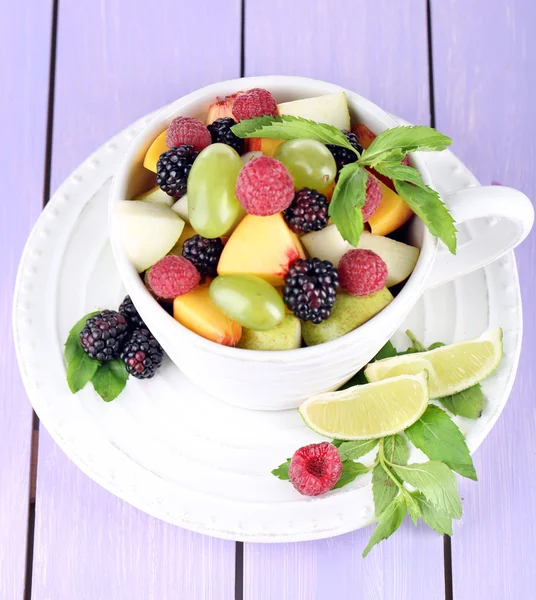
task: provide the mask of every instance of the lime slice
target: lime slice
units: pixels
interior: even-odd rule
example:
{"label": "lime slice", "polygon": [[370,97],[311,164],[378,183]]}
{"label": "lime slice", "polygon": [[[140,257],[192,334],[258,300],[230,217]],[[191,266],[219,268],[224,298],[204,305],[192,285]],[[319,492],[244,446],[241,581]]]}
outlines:
{"label": "lime slice", "polygon": [[486,332],[478,338],[445,346],[426,352],[401,356],[380,360],[368,365],[365,370],[365,375],[370,382],[375,382],[404,374],[413,374],[426,370],[429,375],[430,398],[441,398],[464,390],[478,383],[490,375],[500,363],[503,351],[502,344],[502,328],[497,328]]}
{"label": "lime slice", "polygon": [[428,405],[429,397],[426,371],[415,375],[404,375],[379,382],[356,386],[339,391],[319,394],[310,398],[299,407],[299,411],[307,426],[324,436],[337,439],[354,440],[384,437],[405,429],[419,419]]}

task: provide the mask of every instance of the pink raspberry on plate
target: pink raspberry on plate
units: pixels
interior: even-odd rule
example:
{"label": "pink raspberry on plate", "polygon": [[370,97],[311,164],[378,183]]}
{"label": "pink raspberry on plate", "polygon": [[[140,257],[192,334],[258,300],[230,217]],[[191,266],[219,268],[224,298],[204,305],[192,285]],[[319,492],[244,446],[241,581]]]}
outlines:
{"label": "pink raspberry on plate", "polygon": [[161,259],[151,267],[147,275],[147,281],[152,291],[157,297],[165,299],[173,299],[178,296],[185,294],[194,289],[200,281],[200,274],[192,263],[182,256],[169,255]]}
{"label": "pink raspberry on plate", "polygon": [[179,116],[172,121],[167,131],[166,138],[166,143],[169,148],[178,147],[185,145],[192,145],[195,151],[199,152],[211,144],[212,141],[210,133],[205,125],[197,118]]}
{"label": "pink raspberry on plate", "polygon": [[238,176],[235,189],[236,196],[240,203],[250,215],[269,216],[280,212],[288,208],[294,199],[294,185],[292,177],[283,164],[276,159],[266,156],[260,156],[247,163],[241,170]]}
{"label": "pink raspberry on plate", "polygon": [[373,175],[369,174],[366,183],[366,199],[365,204],[362,208],[363,222],[367,222],[377,209],[380,203],[382,196],[381,186],[378,180]]}
{"label": "pink raspberry on plate", "polygon": [[344,254],[339,263],[338,269],[340,286],[353,296],[367,296],[384,288],[387,279],[388,271],[386,264],[380,256],[371,250],[361,249],[356,249],[348,251]]}
{"label": "pink raspberry on plate", "polygon": [[289,480],[299,493],[309,496],[318,496],[332,489],[341,477],[343,465],[338,450],[333,444],[326,442],[312,444],[302,447],[295,452],[291,460],[289,468]]}
{"label": "pink raspberry on plate", "polygon": [[239,95],[234,102],[232,110],[234,118],[238,121],[250,119],[254,117],[268,115],[277,115],[277,102],[270,92],[264,89],[258,88],[253,88]]}

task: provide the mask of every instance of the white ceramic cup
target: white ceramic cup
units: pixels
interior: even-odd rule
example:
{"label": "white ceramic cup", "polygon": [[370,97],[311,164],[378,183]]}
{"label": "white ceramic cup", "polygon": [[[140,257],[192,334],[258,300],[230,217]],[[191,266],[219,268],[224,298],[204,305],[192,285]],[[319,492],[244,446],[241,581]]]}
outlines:
{"label": "white ceramic cup", "polygon": [[[140,314],[171,359],[185,375],[210,394],[226,402],[249,409],[274,410],[294,408],[312,394],[335,389],[347,380],[371,359],[395,332],[426,288],[438,285],[483,266],[516,247],[528,234],[533,224],[534,212],[530,200],[519,191],[499,186],[469,188],[443,197],[457,223],[484,217],[495,217],[497,222],[488,232],[460,248],[456,256],[452,256],[442,246],[438,254],[438,243],[418,218],[413,219],[410,232],[411,242],[421,248],[420,257],[413,273],[397,297],[374,318],[341,338],[316,346],[284,351],[255,351],[222,346],[198,336],[177,322],[153,299],[128,259],[120,243],[113,214],[114,205],[121,200],[131,199],[146,189],[154,179],[142,166],[143,158],[152,141],[167,128],[173,118],[180,115],[195,116],[204,119],[208,106],[218,96],[222,97],[244,89],[259,87],[270,90],[279,102],[339,92],[344,88],[325,82],[293,76],[262,76],[220,82],[196,91],[174,102],[156,115],[136,138],[115,176],[110,198],[110,231],[113,250],[121,278]],[[363,123],[376,133],[398,125],[394,119],[373,103],[345,89],[353,123]],[[417,152],[411,156],[411,163],[421,174],[426,184],[434,186],[421,155]]]}

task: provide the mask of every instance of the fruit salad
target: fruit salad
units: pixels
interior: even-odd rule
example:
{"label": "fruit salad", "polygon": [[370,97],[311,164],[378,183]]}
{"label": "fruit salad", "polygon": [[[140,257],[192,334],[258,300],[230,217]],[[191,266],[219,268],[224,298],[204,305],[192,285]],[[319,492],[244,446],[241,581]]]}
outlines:
{"label": "fruit salad", "polygon": [[[363,123],[351,123],[345,92],[277,104],[270,91],[254,88],[214,101],[207,109],[205,122],[188,116],[177,116],[150,146],[142,167],[154,173],[154,186],[137,197],[118,203],[114,217],[118,220],[122,244],[151,294],[183,326],[215,343],[255,350],[284,350],[320,344],[350,333],[386,307],[413,271],[419,256],[419,249],[399,240],[405,237],[399,231],[414,214],[388,177],[370,165],[363,168],[363,200],[359,208],[359,243],[353,243],[329,206],[352,165],[377,138]],[[338,134],[346,145],[325,143],[307,136],[259,137],[240,135],[237,125],[243,126],[255,118],[259,124],[276,122],[274,117],[285,123],[322,124]],[[395,163],[408,169],[407,157],[398,156]]]}

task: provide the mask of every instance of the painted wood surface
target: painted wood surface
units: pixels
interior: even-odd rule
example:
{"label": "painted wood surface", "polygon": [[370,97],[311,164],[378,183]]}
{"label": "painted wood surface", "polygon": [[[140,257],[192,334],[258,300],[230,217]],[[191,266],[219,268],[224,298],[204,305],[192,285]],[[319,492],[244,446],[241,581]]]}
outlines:
{"label": "painted wood surface", "polygon": [[[397,3],[386,0],[371,2],[348,0],[327,3],[322,0],[305,0],[289,3],[284,0],[272,1],[273,14],[285,14],[276,24],[267,17],[263,0],[248,0],[246,10],[245,51],[245,75],[277,73],[308,76],[331,81],[354,90],[389,110],[415,122],[429,124],[429,84],[427,56],[426,2],[419,0]],[[361,553],[371,533],[370,528],[326,541],[276,545],[244,544],[244,599],[251,600],[287,599],[292,600],[326,599],[338,596],[351,598],[393,600],[439,600],[444,598],[443,541],[440,536],[406,522],[396,536],[373,551],[366,560],[362,560]],[[418,564],[427,564],[426,572],[413,567]]]}
{"label": "painted wood surface", "polygon": [[0,353],[0,598],[21,600],[24,594],[30,475],[30,454],[32,434],[32,410],[21,382],[12,341],[11,316],[11,302],[18,264],[25,241],[42,208],[45,158],[50,37],[51,33],[51,2],[43,0],[28,10],[20,3],[0,1],[0,129],[3,149],[2,190],[0,205],[0,255],[2,259],[2,276],[0,280],[0,329],[3,349]]}
{"label": "painted wood surface", "polygon": [[[162,1],[153,3],[127,0],[104,2],[82,0],[77,2],[61,2],[59,12],[52,170],[52,190],[98,146],[139,117],[192,90],[214,81],[238,76],[240,71],[240,1],[220,3]],[[48,434],[42,430],[39,451],[32,599],[59,599],[95,600],[200,599],[227,600],[234,597],[235,544],[191,533],[153,519],[108,493],[81,473],[56,446]]]}
{"label": "painted wood surface", "polygon": [[[435,0],[432,8],[436,119],[438,128],[453,137],[455,150],[482,182],[497,181],[520,189],[534,200],[536,196],[536,179],[534,173],[536,158],[534,97],[536,90],[536,42],[534,38],[536,6],[532,0],[489,0],[485,3],[459,0]],[[475,455],[475,462],[479,477],[479,484],[463,483],[461,489],[464,505],[464,521],[456,528],[452,543],[454,597],[468,600],[472,598],[509,599],[534,597],[536,554],[536,523],[534,518],[536,505],[536,427],[534,401],[534,341],[536,337],[536,320],[533,308],[536,238],[534,232],[516,253],[524,305],[524,344],[516,382],[508,403],[497,424]]]}

